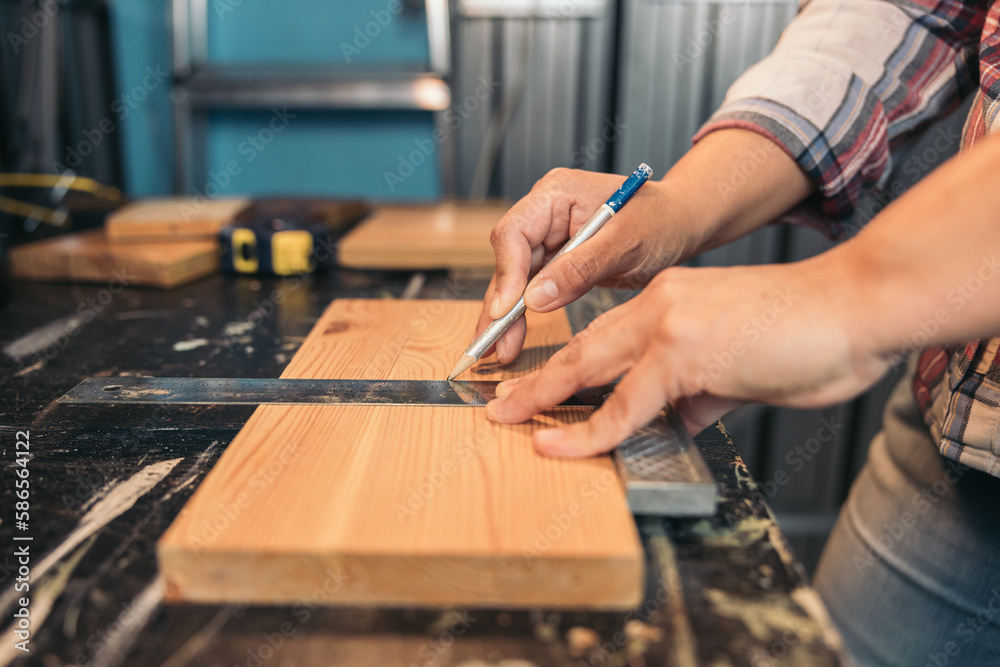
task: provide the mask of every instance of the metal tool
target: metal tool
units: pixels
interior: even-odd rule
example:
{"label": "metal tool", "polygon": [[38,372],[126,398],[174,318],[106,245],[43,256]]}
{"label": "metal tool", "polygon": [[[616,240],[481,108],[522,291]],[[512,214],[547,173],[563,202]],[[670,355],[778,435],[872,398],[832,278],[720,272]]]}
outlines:
{"label": "metal tool", "polygon": [[[315,379],[239,378],[185,378],[120,377],[116,378],[88,378],[57,400],[62,404],[255,404],[288,404],[450,406],[483,406],[495,397],[496,381],[449,382],[444,381]],[[575,396],[562,405],[573,406],[594,405],[594,397],[588,402]],[[583,391],[584,396],[595,396],[606,388]]]}
{"label": "metal tool", "polygon": [[[549,261],[549,263],[566,253],[571,251],[593,236],[606,222],[612,218],[652,175],[652,169],[643,162],[622,185],[567,242]],[[507,314],[495,320],[470,344],[452,370],[447,379],[452,380],[470,367],[509,329],[512,324],[527,312],[523,293],[521,298]]]}
{"label": "metal tool", "polygon": [[[277,404],[455,406],[481,407],[494,397],[497,381],[449,382],[445,381],[313,379],[241,378],[184,378],[117,377],[113,378],[87,378],[59,399],[59,403],[69,405],[115,404],[169,404],[254,405]],[[665,411],[618,446],[613,454],[633,513],[666,516],[709,516],[715,514],[717,493],[715,481],[686,429],[673,412]],[[614,386],[603,386],[579,391],[558,407],[600,406]]]}

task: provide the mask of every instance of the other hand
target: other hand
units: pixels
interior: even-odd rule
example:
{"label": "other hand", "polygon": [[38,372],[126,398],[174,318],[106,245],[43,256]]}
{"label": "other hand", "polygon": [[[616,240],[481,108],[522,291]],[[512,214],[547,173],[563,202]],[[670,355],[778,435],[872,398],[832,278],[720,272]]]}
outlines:
{"label": "other hand", "polygon": [[645,290],[630,301],[602,315],[533,374],[500,384],[497,397],[487,408],[490,418],[505,423],[524,422],[541,411],[558,404],[581,388],[609,383],[624,374],[616,389],[588,420],[561,428],[538,431],[533,438],[537,451],[556,456],[588,456],[608,451],[650,420],[669,402],[676,407],[688,428],[695,434],[738,405],[752,401],[802,408],[823,406],[855,396],[876,382],[889,367],[891,356],[871,350],[850,317],[851,296],[842,294],[848,281],[834,263],[822,256],[797,264],[725,268],[670,268],[660,273]]}

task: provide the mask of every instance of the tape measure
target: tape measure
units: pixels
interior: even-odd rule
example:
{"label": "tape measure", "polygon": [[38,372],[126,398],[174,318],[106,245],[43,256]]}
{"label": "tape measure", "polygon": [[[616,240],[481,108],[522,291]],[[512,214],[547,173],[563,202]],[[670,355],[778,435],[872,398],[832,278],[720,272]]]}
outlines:
{"label": "tape measure", "polygon": [[329,232],[323,225],[304,229],[293,223],[278,219],[252,225],[224,227],[220,232],[220,245],[222,249],[222,266],[227,272],[241,274],[267,274],[285,276],[314,272],[319,264],[316,257],[316,249],[321,247]]}
{"label": "tape measure", "polygon": [[337,242],[349,229],[366,216],[371,209],[362,202],[350,202],[301,199],[268,199],[255,202],[239,215],[234,223],[220,230],[221,265],[224,271],[236,274],[261,274],[285,276],[314,272],[317,268],[335,264]]}

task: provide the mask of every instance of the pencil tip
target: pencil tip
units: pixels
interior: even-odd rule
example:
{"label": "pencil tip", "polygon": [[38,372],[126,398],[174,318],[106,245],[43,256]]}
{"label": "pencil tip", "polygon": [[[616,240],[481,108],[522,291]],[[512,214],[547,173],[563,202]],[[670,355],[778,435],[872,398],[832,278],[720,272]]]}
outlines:
{"label": "pencil tip", "polygon": [[462,356],[450,373],[447,378],[449,382],[469,368],[475,363],[476,358],[467,354],[463,354]]}

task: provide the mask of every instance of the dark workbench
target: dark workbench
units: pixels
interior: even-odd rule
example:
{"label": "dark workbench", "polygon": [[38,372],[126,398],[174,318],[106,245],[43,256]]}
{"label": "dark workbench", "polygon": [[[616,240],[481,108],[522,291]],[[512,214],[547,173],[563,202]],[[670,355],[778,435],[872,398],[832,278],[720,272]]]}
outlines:
{"label": "dark workbench", "polygon": [[[631,614],[543,610],[512,612],[489,610],[342,609],[319,606],[326,592],[293,607],[254,608],[162,605],[153,546],[253,410],[245,407],[57,406],[55,400],[85,377],[127,375],[202,377],[277,377],[329,302],[336,297],[400,297],[411,276],[339,271],[296,282],[215,276],[169,292],[140,289],[109,290],[107,286],[16,284],[10,304],[0,314],[0,444],[3,472],[0,536],[0,610],[5,628],[15,609],[16,548],[29,543],[32,568],[32,590],[30,656],[13,651],[14,639],[5,630],[0,665],[19,655],[19,664],[58,665],[446,665],[522,667],[533,665],[659,665],[826,666],[843,664],[833,648],[838,640],[737,452],[721,425],[696,438],[720,485],[720,511],[712,520],[638,520],[649,562],[648,603]],[[17,431],[30,431],[30,523],[26,532],[14,528]],[[418,296],[441,298],[445,275],[430,273]],[[465,280],[451,286],[463,298],[480,298],[486,283]],[[599,300],[577,312],[593,317]],[[31,536],[32,542],[14,542],[14,536]]]}

